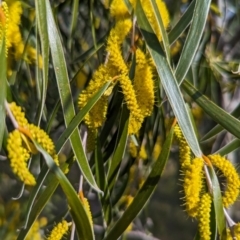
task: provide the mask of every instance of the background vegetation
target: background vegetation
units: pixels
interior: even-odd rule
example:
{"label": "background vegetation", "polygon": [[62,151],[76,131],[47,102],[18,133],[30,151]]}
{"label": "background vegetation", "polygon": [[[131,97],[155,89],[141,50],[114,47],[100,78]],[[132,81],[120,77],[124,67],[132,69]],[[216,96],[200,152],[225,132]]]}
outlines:
{"label": "background vegetation", "polygon": [[[170,22],[165,26],[162,12],[156,11],[155,1],[151,0],[151,10],[156,16],[161,39],[157,38],[150,24],[150,18],[138,0],[135,9],[130,4],[134,1],[123,0],[129,13],[129,18],[136,23],[126,35],[121,45],[122,55],[127,67],[129,79],[133,80],[137,68],[136,49],[141,49],[148,58],[148,64],[153,67],[154,102],[153,111],[144,120],[139,131],[129,134],[129,126],[132,114],[121,80],[122,70],[114,71],[109,55],[111,31],[119,19],[110,12],[111,1],[67,1],[19,1],[7,0],[9,15],[9,27],[16,22],[12,35],[4,34],[4,11],[0,10],[0,143],[1,147],[0,176],[0,239],[44,239],[49,236],[53,227],[64,219],[68,222],[74,222],[64,237],[68,239],[102,239],[107,240],[122,239],[226,239],[226,231],[240,220],[239,200],[227,209],[230,219],[226,220],[220,195],[226,188],[226,178],[208,166],[213,189],[209,188],[213,201],[211,213],[211,237],[205,238],[199,233],[198,220],[187,215],[183,190],[181,165],[179,161],[179,143],[173,136],[174,118],[178,122],[192,155],[197,157],[217,153],[226,157],[238,168],[240,137],[240,123],[238,119],[240,115],[239,98],[240,50],[239,43],[240,27],[240,3],[234,0],[204,1],[199,0],[191,1],[166,1]],[[45,131],[54,142],[60,164],[57,168],[51,155],[36,139],[25,140],[34,145],[34,149],[41,154],[32,154],[29,168],[35,177],[37,182],[35,186],[24,185],[14,173],[10,164],[7,146],[9,134],[16,127],[9,116],[9,108],[6,104],[6,100],[22,107],[27,120]],[[86,105],[78,108],[79,96],[83,94],[100,65],[107,62],[109,57],[109,66],[112,71],[99,88],[95,88]],[[103,96],[107,97],[108,107],[104,123],[99,127],[91,129],[84,118],[96,104],[100,112],[105,110],[99,104]],[[82,193],[89,201],[93,223],[90,221]],[[11,8],[17,2],[22,6],[11,15]]]}

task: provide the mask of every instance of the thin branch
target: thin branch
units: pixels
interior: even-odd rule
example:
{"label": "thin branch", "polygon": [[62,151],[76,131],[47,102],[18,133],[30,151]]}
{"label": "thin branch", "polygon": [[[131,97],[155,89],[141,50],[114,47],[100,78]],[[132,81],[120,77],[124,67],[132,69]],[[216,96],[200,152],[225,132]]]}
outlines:
{"label": "thin branch", "polygon": [[5,104],[5,108],[7,112],[8,116],[10,119],[15,129],[18,129],[19,127],[19,125],[16,120],[10,109],[9,104],[5,99],[4,106]]}

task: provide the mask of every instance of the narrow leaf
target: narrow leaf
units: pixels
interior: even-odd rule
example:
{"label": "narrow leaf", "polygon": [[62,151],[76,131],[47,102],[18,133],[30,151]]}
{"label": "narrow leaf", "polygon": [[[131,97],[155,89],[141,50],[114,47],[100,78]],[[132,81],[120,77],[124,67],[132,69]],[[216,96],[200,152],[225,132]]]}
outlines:
{"label": "narrow leaf", "polygon": [[78,16],[79,2],[78,0],[74,0],[72,6],[72,15],[70,29],[70,40],[72,39],[73,35],[74,32],[76,27]]}
{"label": "narrow leaf", "polygon": [[96,178],[98,185],[103,192],[105,194],[99,194],[100,200],[101,200],[103,215],[104,213],[104,218],[108,226],[108,224],[110,224],[112,217],[112,208],[110,200],[110,193],[108,188],[107,179],[105,172],[101,149],[100,143],[98,137],[96,140],[94,155],[95,163],[96,174]]}
{"label": "narrow leaf", "polygon": [[212,191],[213,197],[213,201],[215,213],[215,215],[218,231],[218,232],[221,236],[225,228],[225,218],[223,210],[222,197],[221,190],[219,184],[218,179],[212,166],[208,168],[209,170],[210,175],[212,183],[212,187],[213,193]]}
{"label": "narrow leaf", "polygon": [[87,113],[89,112],[99,99],[108,87],[110,84],[110,82],[106,82],[101,88],[88,102],[78,113],[72,120],[67,127],[58,140],[56,144],[56,151],[59,152],[66,142],[71,135],[81,122],[84,118]]}
{"label": "narrow leaf", "polygon": [[22,240],[26,239],[26,237],[32,226],[37,219],[40,214],[52,195],[55,191],[59,183],[59,182],[56,177],[52,175],[49,182],[50,182],[48,185],[40,195],[36,203],[35,204],[35,200],[39,191],[39,183],[41,183],[41,188],[42,184],[42,176],[40,179],[40,175],[47,176],[49,169],[45,168],[43,172],[43,168],[39,176],[37,184],[38,186],[35,186],[34,190],[33,191],[35,192],[30,194],[29,201],[30,205],[28,205],[26,223],[25,221],[25,226],[21,229],[19,234],[17,240]]}
{"label": "narrow leaf", "polygon": [[219,150],[214,153],[215,154],[220,154],[222,156],[226,155],[240,148],[240,139],[234,139],[223,147],[219,149]]}
{"label": "narrow leaf", "polygon": [[[205,135],[201,140],[202,141],[208,140],[209,139],[215,136],[219,133],[223,131],[225,129],[220,125],[218,124],[213,128],[206,134]],[[232,115],[234,117],[239,117],[240,115],[240,104],[229,114]]]}
{"label": "narrow leaf", "polygon": [[185,11],[183,15],[177,23],[173,28],[169,34],[169,36],[168,34],[170,44],[174,43],[180,36],[189,25],[192,21],[193,14],[196,2],[196,0],[193,0],[189,5],[188,9]]}
{"label": "narrow leaf", "polygon": [[155,189],[160,179],[161,175],[163,171],[168,158],[173,137],[173,128],[172,128],[167,137],[165,142],[164,143],[161,153],[159,157],[152,167],[152,169],[148,177],[141,188],[138,192],[137,194],[134,198],[132,202],[126,210],[121,217],[116,223],[110,230],[104,239],[105,240],[107,240],[118,239],[121,235],[127,228],[129,225],[134,219],[141,211],[151,196]]}
{"label": "narrow leaf", "polygon": [[238,138],[240,138],[240,121],[219,107],[209,99],[198,91],[198,90],[187,81],[184,81],[182,85],[183,88],[202,109],[215,121],[220,124],[223,128],[227,130],[231,133]]}
{"label": "narrow leaf", "polygon": [[185,77],[193,61],[196,52],[200,42],[202,34],[204,30],[205,24],[207,19],[210,6],[211,2],[211,0],[206,0],[200,1],[198,0],[196,3],[192,20],[193,18],[192,23],[188,34],[177,66],[175,74],[177,80],[179,84],[181,84]]}
{"label": "narrow leaf", "polygon": [[156,18],[157,20],[158,26],[160,30],[162,38],[162,41],[164,49],[168,62],[170,63],[170,47],[168,38],[163,22],[162,18],[157,6],[156,1],[157,0],[151,0],[152,7]]}
{"label": "narrow leaf", "polygon": [[[75,115],[75,113],[69,81],[63,50],[60,38],[53,16],[50,3],[46,1],[47,16],[49,41],[54,68],[56,76],[58,89],[61,101],[64,117],[66,128],[68,126]],[[96,191],[100,191],[95,181],[94,177],[92,173],[83,148],[82,143],[78,129],[76,129],[72,134],[70,138],[71,145],[79,166],[83,175],[87,181]]]}
{"label": "narrow leaf", "polygon": [[129,113],[128,108],[127,110],[126,105],[123,105],[122,113],[121,118],[120,125],[118,130],[117,143],[114,154],[111,160],[109,170],[107,176],[110,192],[113,187],[118,176],[120,165],[122,161],[125,151],[127,141],[128,133]]}
{"label": "narrow leaf", "polygon": [[82,239],[94,240],[93,229],[84,206],[82,202],[80,200],[74,189],[71,184],[62,171],[55,163],[52,158],[36,141],[32,139],[37,149],[43,156],[49,168],[54,174],[58,180],[64,192],[67,199],[68,203],[69,204],[72,217],[75,223],[79,238]]}
{"label": "narrow leaf", "polygon": [[140,1],[138,0],[136,10],[137,20],[141,31],[145,39],[148,46],[149,51],[155,63],[161,82],[168,97],[168,99],[171,105],[175,115],[182,130],[184,136],[190,147],[195,155],[196,156],[200,156],[202,155],[191,121],[188,113],[181,93],[177,82],[172,70],[167,61],[166,58],[163,57],[161,47],[157,39],[153,32],[143,11]]}
{"label": "narrow leaf", "polygon": [[43,112],[43,109],[45,105],[46,94],[47,90],[48,80],[49,58],[49,42],[47,28],[46,6],[46,1],[41,1],[35,0],[36,12],[37,24],[39,32],[41,45],[42,55],[43,67],[42,65],[43,76],[41,94],[39,117],[38,125],[40,124],[41,116]]}

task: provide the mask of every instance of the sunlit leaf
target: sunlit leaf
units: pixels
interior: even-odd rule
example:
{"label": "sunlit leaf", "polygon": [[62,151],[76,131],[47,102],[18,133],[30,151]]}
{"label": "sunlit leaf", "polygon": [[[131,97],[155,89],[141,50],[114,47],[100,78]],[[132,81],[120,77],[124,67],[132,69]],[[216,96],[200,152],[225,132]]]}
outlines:
{"label": "sunlit leaf", "polygon": [[168,135],[166,140],[163,146],[161,153],[159,157],[152,167],[152,169],[149,175],[141,188],[133,199],[133,200],[129,206],[120,218],[107,234],[104,240],[107,240],[118,239],[121,235],[127,228],[129,225],[134,219],[141,211],[146,204],[149,199],[154,191],[159,181],[163,171],[169,155],[171,145],[173,136],[173,128],[172,128]]}
{"label": "sunlit leaf", "polygon": [[181,93],[176,79],[173,72],[166,59],[163,55],[161,47],[148,22],[141,6],[140,2],[139,0],[136,9],[137,20],[141,31],[145,39],[148,46],[149,51],[154,61],[162,84],[167,95],[172,108],[180,126],[185,137],[192,151],[194,152],[195,156],[202,156],[201,152],[190,118],[188,113]]}
{"label": "sunlit leaf", "polygon": [[[57,81],[57,84],[64,116],[65,124],[67,128],[68,126],[75,115],[74,104],[73,105],[72,95],[70,87],[66,64],[62,46],[60,38],[53,16],[50,3],[46,0],[47,18],[47,23],[49,40],[52,58]],[[82,145],[82,143],[78,129],[77,129],[71,134],[70,141],[79,166],[83,175],[88,182],[96,191],[100,191],[95,181],[94,177],[92,173]]]}

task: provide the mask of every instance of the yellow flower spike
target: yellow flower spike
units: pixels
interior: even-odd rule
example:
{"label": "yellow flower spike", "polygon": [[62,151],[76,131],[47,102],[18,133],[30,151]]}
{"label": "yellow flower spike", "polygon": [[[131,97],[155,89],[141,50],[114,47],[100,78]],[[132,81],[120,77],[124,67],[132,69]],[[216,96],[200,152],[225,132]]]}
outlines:
{"label": "yellow flower spike", "polygon": [[134,80],[134,89],[136,93],[137,102],[140,109],[144,117],[150,116],[153,110],[154,102],[154,87],[153,76],[151,68],[149,65],[148,60],[143,52],[139,49],[137,49],[136,52],[136,66]]}
{"label": "yellow flower spike", "polygon": [[121,19],[127,17],[129,17],[130,16],[128,12],[128,10],[125,3],[123,2],[125,1],[119,0],[113,0],[110,7],[110,12],[111,16],[115,18],[116,19]]}
{"label": "yellow flower spike", "polygon": [[[78,106],[81,110],[87,103],[107,81],[111,80],[111,79],[107,71],[107,69],[104,65],[100,65],[98,69],[94,74],[92,79],[89,84],[87,88],[80,93],[78,100]],[[95,129],[102,126],[105,120],[107,111],[108,96],[103,95],[94,106],[90,111],[91,112],[87,113],[84,119],[88,127],[92,129]]]}
{"label": "yellow flower spike", "polygon": [[220,170],[225,178],[226,178],[226,187],[225,191],[223,195],[223,205],[226,207],[228,207],[234,203],[237,199],[239,195],[240,181],[239,176],[235,168],[231,162],[225,158],[219,155],[210,155],[208,156],[214,166]]}
{"label": "yellow flower spike", "polygon": [[117,22],[115,26],[111,31],[107,41],[107,45],[106,49],[109,54],[108,64],[108,68],[113,68],[117,71],[122,74],[128,74],[128,68],[123,58],[120,45],[121,45],[129,32],[132,26],[132,21],[129,19],[124,19],[126,20],[121,20]]}
{"label": "yellow flower spike", "polygon": [[9,19],[11,20],[9,23],[7,34],[8,42],[8,48],[13,47],[14,47],[15,55],[15,56],[18,60],[22,55],[24,49],[24,45],[21,34],[20,29],[21,17],[22,13],[22,9],[21,2],[19,1],[5,1],[8,3],[9,11]]}
{"label": "yellow flower spike", "polygon": [[136,95],[131,81],[128,76],[128,68],[123,58],[121,51],[120,45],[124,39],[126,35],[130,30],[132,22],[128,20],[117,21],[116,25],[110,33],[107,44],[107,51],[110,53],[107,65],[109,69],[114,69],[117,73],[115,74],[121,74],[119,80],[120,84],[124,97],[124,99],[130,112],[129,130],[129,134],[133,134],[137,133],[140,128],[143,121],[143,116],[141,112],[137,103]]}
{"label": "yellow flower spike", "polygon": [[130,112],[130,116],[128,133],[131,134],[136,134],[139,130],[141,127],[144,117],[141,112],[138,105],[135,92],[132,85],[131,81],[128,76],[123,76],[118,80],[120,81],[120,85],[122,90],[127,107],[128,108]]}
{"label": "yellow flower spike", "polygon": [[38,142],[52,157],[56,164],[59,165],[58,157],[56,153],[54,144],[53,142],[47,134],[43,130],[36,126],[32,124],[29,124],[28,127],[28,129],[32,138]]}
{"label": "yellow flower spike", "polygon": [[69,226],[72,224],[67,222],[68,221],[63,220],[63,221],[57,224],[53,229],[47,239],[48,240],[61,240],[64,235],[68,232]]}
{"label": "yellow flower spike", "polygon": [[79,197],[83,204],[86,211],[88,217],[91,224],[91,226],[93,226],[93,222],[92,215],[89,203],[87,198],[85,198],[82,191],[79,192]]}
{"label": "yellow flower spike", "polygon": [[5,50],[6,54],[6,58],[8,54],[8,49],[7,47],[9,43],[8,44],[8,39],[7,34],[9,22],[9,17],[8,4],[7,6],[6,2],[2,2],[2,5],[0,7],[0,45],[2,40],[5,36],[5,40],[6,48]]}
{"label": "yellow flower spike", "polygon": [[15,102],[13,102],[9,104],[9,107],[11,111],[19,126],[25,128],[28,126],[28,122],[26,118],[25,117],[25,113],[22,111],[21,107],[17,106]]}
{"label": "yellow flower spike", "polygon": [[197,215],[198,210],[198,206],[200,199],[200,195],[202,188],[203,173],[202,169],[203,169],[204,162],[202,158],[197,158],[193,159],[192,164],[187,167],[184,171],[184,175],[183,184],[185,199],[185,204],[187,213],[192,217],[196,217]]}
{"label": "yellow flower spike", "polygon": [[[132,20],[130,19],[124,19],[116,22],[116,24],[113,29],[112,29],[108,38],[108,45],[110,44],[114,44],[121,45],[125,39],[127,35],[132,27]],[[110,53],[111,55],[111,50]]]}
{"label": "yellow flower spike", "polygon": [[212,203],[211,196],[208,194],[210,193],[205,193],[202,197],[199,206],[198,216],[199,224],[199,229],[200,239],[203,240],[210,240],[211,238],[210,223],[211,201]]}
{"label": "yellow flower spike", "polygon": [[234,235],[234,239],[229,228],[227,230],[227,240],[232,240],[232,239],[236,240],[240,240],[240,223],[235,224],[232,228],[232,232]]}
{"label": "yellow flower spike", "polygon": [[36,183],[34,176],[30,173],[27,167],[27,161],[29,160],[30,154],[29,156],[29,151],[25,148],[24,148],[22,144],[23,144],[21,136],[21,134],[18,130],[14,130],[14,131],[10,133],[7,142],[8,157],[10,160],[10,165],[13,171],[20,179],[24,184],[29,185],[35,185]]}
{"label": "yellow flower spike", "polygon": [[[152,6],[150,1],[142,0],[141,0],[142,6],[147,18],[149,21],[149,22],[153,28],[160,42],[162,39],[161,33],[155,16],[155,15],[153,11]],[[156,3],[159,11],[161,15],[162,21],[165,28],[167,28],[168,27],[170,22],[169,15],[165,2],[161,0],[157,0]]]}
{"label": "yellow flower spike", "polygon": [[186,141],[178,124],[176,126],[175,124],[174,130],[175,138],[176,136],[178,143],[179,141],[179,155],[181,166],[181,167],[183,170],[189,166],[191,165],[191,150]]}
{"label": "yellow flower spike", "polygon": [[[88,116],[86,116],[85,121],[89,128],[95,129],[102,126],[106,119],[106,116],[108,104],[108,97],[103,95],[97,102],[90,111]],[[89,115],[89,120],[88,118]]]}

